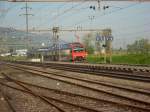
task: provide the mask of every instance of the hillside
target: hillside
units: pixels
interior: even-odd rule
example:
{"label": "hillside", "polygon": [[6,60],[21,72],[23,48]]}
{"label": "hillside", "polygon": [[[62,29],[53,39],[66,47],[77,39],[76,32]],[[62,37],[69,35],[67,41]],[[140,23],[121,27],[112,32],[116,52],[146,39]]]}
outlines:
{"label": "hillside", "polygon": [[21,49],[26,47],[26,46],[28,42],[28,46],[31,48],[32,47],[40,47],[43,42],[46,45],[44,46],[48,46],[50,45],[50,41],[51,37],[52,37],[50,33],[41,33],[43,34],[29,33],[28,36],[29,37],[27,40],[26,33],[27,32],[20,31],[13,28],[8,28],[0,27],[0,50],[1,52],[6,50],[9,51],[11,49]]}

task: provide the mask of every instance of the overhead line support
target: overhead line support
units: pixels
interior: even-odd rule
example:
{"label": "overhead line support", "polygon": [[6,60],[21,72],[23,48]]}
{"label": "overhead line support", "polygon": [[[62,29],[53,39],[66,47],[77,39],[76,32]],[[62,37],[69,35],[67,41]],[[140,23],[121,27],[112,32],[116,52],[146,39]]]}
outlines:
{"label": "overhead line support", "polygon": [[25,14],[20,14],[19,16],[25,15],[26,19],[26,32],[27,44],[27,48],[29,43],[28,40],[29,42],[28,32],[29,34],[29,16],[33,16],[33,14],[29,14],[28,11],[28,9],[32,9],[30,7],[29,8],[27,3],[26,1],[25,7],[24,7],[20,9],[25,9]]}

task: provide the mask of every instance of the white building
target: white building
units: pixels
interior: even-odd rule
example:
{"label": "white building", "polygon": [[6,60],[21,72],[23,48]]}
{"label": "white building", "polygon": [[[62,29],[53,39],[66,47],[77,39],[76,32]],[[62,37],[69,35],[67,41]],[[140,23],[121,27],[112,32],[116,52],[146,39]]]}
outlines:
{"label": "white building", "polygon": [[27,56],[27,51],[29,50],[25,49],[19,49],[21,50],[16,50],[16,56]]}

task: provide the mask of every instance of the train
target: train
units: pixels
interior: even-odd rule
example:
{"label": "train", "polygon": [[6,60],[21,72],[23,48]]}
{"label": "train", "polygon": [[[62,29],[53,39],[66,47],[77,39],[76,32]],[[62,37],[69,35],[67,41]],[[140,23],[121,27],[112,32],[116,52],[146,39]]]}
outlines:
{"label": "train", "polygon": [[85,61],[88,54],[85,47],[84,46],[84,45],[79,42],[74,42],[72,43],[62,44],[58,46],[53,46],[45,48],[33,49],[29,51],[27,55],[28,55],[29,58],[43,58],[44,61],[63,61],[67,62],[70,61],[74,62],[78,61],[82,62],[80,61]]}

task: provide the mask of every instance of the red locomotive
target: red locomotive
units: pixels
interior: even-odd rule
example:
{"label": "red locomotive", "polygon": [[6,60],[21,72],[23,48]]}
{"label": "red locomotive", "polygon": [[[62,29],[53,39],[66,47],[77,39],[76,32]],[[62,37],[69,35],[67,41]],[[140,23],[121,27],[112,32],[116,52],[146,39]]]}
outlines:
{"label": "red locomotive", "polygon": [[67,44],[69,46],[66,48],[61,49],[60,56],[61,54],[60,60],[65,61],[69,60],[72,61],[84,61],[86,58],[87,54],[86,50],[82,44],[78,42],[76,42]]}

